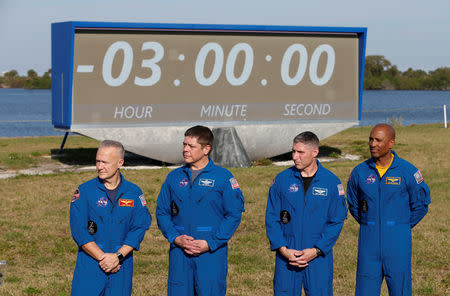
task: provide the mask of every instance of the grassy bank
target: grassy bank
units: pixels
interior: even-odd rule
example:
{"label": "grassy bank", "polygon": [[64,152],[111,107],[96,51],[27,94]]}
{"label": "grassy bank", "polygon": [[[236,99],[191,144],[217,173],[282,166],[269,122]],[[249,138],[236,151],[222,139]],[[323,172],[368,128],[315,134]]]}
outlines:
{"label": "grassy bank", "polygon": [[[94,172],[81,173],[69,173],[41,176],[20,176],[15,178],[0,180],[0,260],[8,260],[9,266],[4,285],[0,287],[0,295],[69,295],[72,274],[75,264],[77,248],[70,235],[68,215],[71,197],[77,185],[95,176]],[[428,215],[413,229],[413,295],[450,295],[449,249],[450,201],[450,161],[448,155],[450,143],[450,131],[433,125],[397,127],[397,143],[395,149],[399,155],[415,164],[421,171],[432,192],[432,202]],[[240,169],[232,169],[240,184],[246,199],[246,211],[241,224],[230,243],[228,287],[228,295],[271,295],[274,263],[274,254],[270,251],[264,228],[264,217],[267,192],[274,176],[284,168],[269,165]],[[135,259],[134,284],[134,295],[165,295],[168,263],[168,244],[157,228],[155,219]],[[59,149],[61,137],[47,138],[0,139],[0,168],[27,167],[60,160],[43,158],[38,156],[51,154],[52,150]],[[355,281],[357,246],[357,226],[350,214],[334,250],[335,254],[334,285],[335,295],[353,295]],[[321,143],[334,150],[368,157],[367,142],[369,127],[349,129],[325,140]],[[153,219],[159,190],[169,169],[124,172],[126,178],[140,185],[146,196]],[[75,164],[88,161],[94,152],[97,142],[83,137],[69,137],[66,146],[69,152],[64,161]],[[345,185],[352,168],[360,161],[340,161],[323,164],[336,173]],[[34,160],[19,163],[20,156]],[[16,162],[8,158],[11,153],[17,154]],[[384,284],[382,295],[388,295]],[[83,154],[77,160],[77,153]]]}

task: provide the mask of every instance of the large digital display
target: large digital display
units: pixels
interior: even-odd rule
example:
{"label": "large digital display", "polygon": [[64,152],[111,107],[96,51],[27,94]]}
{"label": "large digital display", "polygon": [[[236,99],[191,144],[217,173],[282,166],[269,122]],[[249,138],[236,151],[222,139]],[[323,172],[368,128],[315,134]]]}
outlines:
{"label": "large digital display", "polygon": [[212,125],[234,124],[318,121],[357,121],[359,117],[359,104],[361,88],[361,62],[365,39],[360,37],[366,31],[334,28],[269,27],[247,26],[188,26],[178,25],[170,27],[146,25],[109,24],[103,27],[99,23],[72,24],[71,46],[69,82],[62,77],[61,85],[69,83],[71,88],[68,117],[65,121],[74,126],[98,126],[116,124],[120,126],[142,126],[200,123]]}

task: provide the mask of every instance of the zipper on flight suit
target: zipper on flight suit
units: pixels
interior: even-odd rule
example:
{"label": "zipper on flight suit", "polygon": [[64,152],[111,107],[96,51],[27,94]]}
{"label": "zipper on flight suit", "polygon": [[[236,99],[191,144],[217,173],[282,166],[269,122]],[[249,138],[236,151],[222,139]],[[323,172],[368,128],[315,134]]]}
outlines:
{"label": "zipper on flight suit", "polygon": [[[120,197],[122,197],[124,193],[122,192],[117,196],[116,194],[116,198],[115,202],[111,202],[112,206],[111,205],[110,218],[110,222],[108,226],[108,236],[111,237],[112,233],[113,218],[112,215],[114,209],[117,202]],[[108,250],[112,250],[110,242],[110,240],[108,240]],[[111,199],[107,191],[106,192],[109,200],[111,201]]]}

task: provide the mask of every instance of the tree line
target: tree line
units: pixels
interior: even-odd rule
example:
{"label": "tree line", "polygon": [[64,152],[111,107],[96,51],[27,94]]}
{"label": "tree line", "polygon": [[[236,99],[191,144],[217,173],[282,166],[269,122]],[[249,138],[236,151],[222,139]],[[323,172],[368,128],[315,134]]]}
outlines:
{"label": "tree line", "polygon": [[0,76],[0,88],[14,88],[37,89],[51,89],[51,69],[50,69],[41,76],[39,76],[35,70],[28,70],[27,76],[19,76],[18,71],[14,70],[7,72],[2,76]]}
{"label": "tree line", "polygon": [[[426,72],[422,70],[414,70],[410,68],[403,72],[400,70],[383,56],[379,55],[366,56],[365,63],[364,89],[371,90],[450,90],[450,67],[445,67],[439,68],[433,71]],[[2,76],[0,76],[0,88],[15,88],[38,89],[51,89],[51,68],[49,70],[39,77],[35,70],[29,70],[26,76],[19,76],[18,72],[14,70],[7,72]]]}
{"label": "tree line", "polygon": [[450,90],[450,67],[445,67],[439,68],[433,71],[426,72],[422,70],[414,70],[410,68],[403,72],[398,70],[397,66],[391,64],[384,56],[378,55],[372,55],[365,58],[365,66],[364,89],[373,90]]}

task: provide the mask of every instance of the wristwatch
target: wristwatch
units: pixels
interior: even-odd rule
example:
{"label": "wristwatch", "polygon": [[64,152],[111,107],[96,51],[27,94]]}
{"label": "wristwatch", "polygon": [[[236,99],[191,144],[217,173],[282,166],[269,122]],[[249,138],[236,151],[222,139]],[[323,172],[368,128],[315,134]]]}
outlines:
{"label": "wristwatch", "polygon": [[323,256],[323,252],[317,247],[314,247],[315,251],[316,250],[318,258],[320,256]]}
{"label": "wristwatch", "polygon": [[116,254],[119,260],[119,264],[120,263],[124,260],[124,257],[122,253],[121,252],[117,252],[114,254]]}

